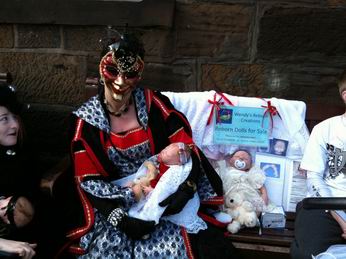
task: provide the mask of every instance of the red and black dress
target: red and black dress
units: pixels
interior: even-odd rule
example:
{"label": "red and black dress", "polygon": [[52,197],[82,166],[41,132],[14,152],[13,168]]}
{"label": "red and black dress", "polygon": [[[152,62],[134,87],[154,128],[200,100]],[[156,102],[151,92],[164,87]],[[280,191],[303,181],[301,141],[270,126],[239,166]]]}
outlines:
{"label": "red and black dress", "polygon": [[[135,173],[142,163],[150,157],[158,153],[169,144],[175,142],[183,142],[187,144],[193,144],[190,126],[184,115],[173,108],[168,98],[158,92],[137,88],[132,92],[140,128],[118,134],[111,133],[108,119],[99,96],[93,97],[73,113],[76,115],[74,136],[72,142],[72,153],[76,185],[84,215],[84,219],[77,228],[68,233],[70,251],[81,255],[81,258],[193,258],[195,254],[212,254],[221,258],[230,258],[230,244],[223,239],[223,233],[211,227],[194,235],[186,233],[185,229],[167,221],[161,221],[150,235],[150,239],[140,240],[134,240],[129,238],[122,232],[107,221],[107,215],[104,215],[102,206],[92,202],[92,197],[103,200],[115,209],[120,206],[127,211],[135,201],[131,189],[117,186],[112,181]],[[193,163],[191,173],[197,181],[198,191],[201,200],[212,199],[222,203],[222,184],[220,179],[200,150],[196,147],[193,151],[191,156]],[[211,249],[210,241],[215,241],[215,249]]]}

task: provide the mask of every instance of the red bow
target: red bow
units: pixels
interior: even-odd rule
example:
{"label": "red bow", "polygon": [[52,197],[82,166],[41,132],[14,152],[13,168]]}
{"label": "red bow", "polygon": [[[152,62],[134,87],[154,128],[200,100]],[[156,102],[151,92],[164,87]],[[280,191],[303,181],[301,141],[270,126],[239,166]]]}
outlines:
{"label": "red bow", "polygon": [[[221,101],[223,98],[229,105],[234,106],[230,100],[222,93],[218,93],[216,92],[215,91],[213,100],[208,100],[209,103],[212,104],[211,110],[208,119],[207,124],[208,126],[211,122],[215,108],[217,110],[216,121],[218,123],[220,122],[218,110],[219,112],[220,108],[221,110],[220,105],[224,105],[224,102]],[[220,97],[218,101],[216,101],[216,96],[219,95],[220,95]]]}
{"label": "red bow", "polygon": [[[271,129],[273,128],[274,124],[273,120],[273,116],[278,115],[281,119],[281,117],[275,106],[271,105],[271,101],[266,101],[267,102],[267,106],[262,105],[261,107],[266,108],[262,118],[262,128],[263,126],[264,117],[266,116],[267,112],[268,113],[270,117],[271,125]],[[263,98],[261,98],[261,99],[265,101]]]}

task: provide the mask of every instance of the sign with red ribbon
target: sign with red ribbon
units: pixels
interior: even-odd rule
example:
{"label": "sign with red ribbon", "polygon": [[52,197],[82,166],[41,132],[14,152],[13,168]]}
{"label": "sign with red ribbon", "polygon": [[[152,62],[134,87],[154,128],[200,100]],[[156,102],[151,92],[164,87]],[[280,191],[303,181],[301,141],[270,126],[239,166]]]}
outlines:
{"label": "sign with red ribbon", "polygon": [[215,124],[214,125],[214,144],[231,144],[248,146],[265,147],[269,147],[269,120],[270,116],[266,112],[264,108],[250,107],[218,106]]}

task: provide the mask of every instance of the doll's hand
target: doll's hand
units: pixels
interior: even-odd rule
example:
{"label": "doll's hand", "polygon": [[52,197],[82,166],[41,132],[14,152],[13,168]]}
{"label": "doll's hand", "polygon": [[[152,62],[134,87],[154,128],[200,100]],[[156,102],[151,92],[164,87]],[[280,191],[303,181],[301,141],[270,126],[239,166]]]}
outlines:
{"label": "doll's hand", "polygon": [[135,184],[131,187],[135,197],[136,202],[137,201],[139,201],[142,196],[143,192],[142,194],[142,188],[140,184]]}
{"label": "doll's hand", "polygon": [[163,216],[165,216],[179,213],[184,207],[189,200],[193,197],[196,190],[196,184],[191,181],[186,181],[180,185],[177,191],[169,196],[158,204],[162,207],[168,206],[165,210],[163,214]]}
{"label": "doll's hand", "polygon": [[261,194],[261,196],[263,200],[265,205],[268,205],[269,201],[268,196],[265,194]]}
{"label": "doll's hand", "polygon": [[265,187],[263,185],[260,189],[261,194],[261,198],[263,199],[265,205],[267,206],[269,202],[269,200],[267,192]]}
{"label": "doll's hand", "polygon": [[142,190],[145,196],[147,196],[153,189],[150,185],[148,186],[142,186]]}

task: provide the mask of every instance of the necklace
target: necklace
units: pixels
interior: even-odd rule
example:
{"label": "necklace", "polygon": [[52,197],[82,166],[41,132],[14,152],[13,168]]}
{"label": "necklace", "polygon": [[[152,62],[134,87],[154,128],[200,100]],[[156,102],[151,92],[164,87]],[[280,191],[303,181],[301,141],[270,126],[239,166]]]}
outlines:
{"label": "necklace", "polygon": [[112,115],[118,117],[119,117],[128,112],[129,108],[129,107],[132,103],[132,98],[130,98],[127,104],[126,102],[118,111],[114,111],[109,104],[105,98],[104,101],[104,102],[106,106],[107,111]]}
{"label": "necklace", "polygon": [[6,151],[6,155],[12,156],[16,155],[16,152],[13,150],[9,149]]}

